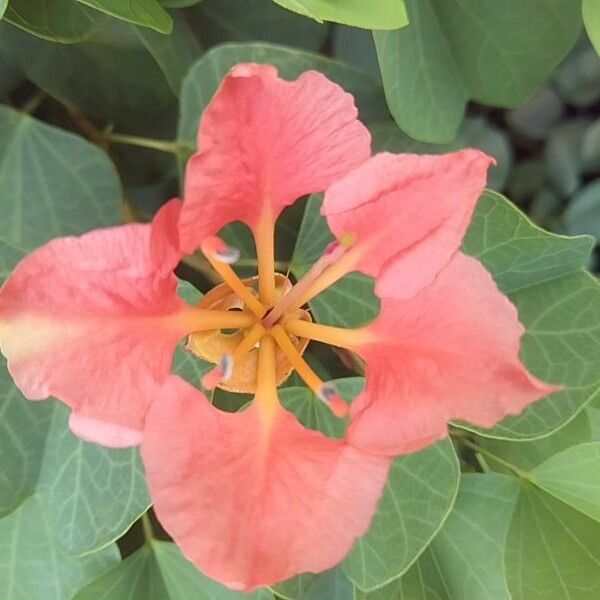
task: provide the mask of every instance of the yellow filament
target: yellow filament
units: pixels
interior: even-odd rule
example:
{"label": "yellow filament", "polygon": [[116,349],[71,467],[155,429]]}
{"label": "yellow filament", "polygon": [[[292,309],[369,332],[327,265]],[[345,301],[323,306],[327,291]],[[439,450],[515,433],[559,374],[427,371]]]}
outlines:
{"label": "yellow filament", "polygon": [[259,282],[258,280],[259,295],[261,302],[268,307],[272,306],[275,301],[275,267],[274,234],[275,222],[268,213],[266,214],[254,232],[257,255]]}
{"label": "yellow filament", "polygon": [[315,394],[319,395],[323,382],[302,357],[289,338],[285,330],[281,325],[277,325],[270,330],[270,334],[292,365],[302,379]]}
{"label": "yellow filament", "polygon": [[207,310],[209,309],[190,308],[175,316],[177,320],[184,328],[186,332],[207,331],[221,329],[234,329],[252,326],[256,322],[256,317],[249,312],[243,311]]}
{"label": "yellow filament", "polygon": [[356,347],[369,341],[372,336],[366,328],[356,329],[347,329],[323,325],[301,320],[295,319],[286,321],[284,325],[286,331],[296,336],[351,350]]}
{"label": "yellow filament", "polygon": [[265,329],[261,324],[257,323],[250,330],[234,350],[232,354],[234,367],[237,362],[242,360],[256,345],[258,341],[262,338],[265,333]]}
{"label": "yellow filament", "polygon": [[217,259],[208,252],[204,254],[215,270],[244,303],[259,319],[266,313],[266,309],[260,301],[254,296],[250,290],[240,279],[231,266]]}
{"label": "yellow filament", "polygon": [[354,270],[354,266],[359,258],[359,247],[354,247],[341,256],[339,260],[332,264],[321,273],[294,301],[288,310],[292,310],[301,307],[343,277]]}
{"label": "yellow filament", "polygon": [[257,383],[255,396],[255,400],[259,406],[267,426],[271,423],[279,407],[279,402],[277,394],[277,381],[276,362],[275,345],[273,339],[268,336],[264,336],[260,341],[258,357],[257,378]]}

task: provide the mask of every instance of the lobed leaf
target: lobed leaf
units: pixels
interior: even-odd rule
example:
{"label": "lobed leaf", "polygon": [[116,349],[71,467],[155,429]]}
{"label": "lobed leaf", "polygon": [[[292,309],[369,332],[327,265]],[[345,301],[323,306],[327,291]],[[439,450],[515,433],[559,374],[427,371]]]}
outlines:
{"label": "lobed leaf", "polygon": [[362,0],[274,0],[277,4],[318,21],[331,21],[368,29],[396,29],[407,25],[408,20],[403,0],[376,0],[366,3]]}
{"label": "lobed leaf", "polygon": [[410,25],[397,31],[376,31],[374,35],[387,99],[391,111],[399,126],[414,138],[437,143],[450,142],[454,137],[464,114],[466,102],[470,99],[495,106],[515,107],[528,101],[552,72],[576,41],[581,25],[579,4],[570,0],[499,0],[493,3],[476,0],[407,0],[406,4]]}
{"label": "lobed leaf", "polygon": [[262,590],[249,594],[233,591],[204,576],[190,563],[185,559],[175,544],[152,540],[122,562],[114,566],[81,590],[74,596],[73,600],[114,600],[124,598],[128,600],[210,600],[268,600],[273,597],[268,591]]}

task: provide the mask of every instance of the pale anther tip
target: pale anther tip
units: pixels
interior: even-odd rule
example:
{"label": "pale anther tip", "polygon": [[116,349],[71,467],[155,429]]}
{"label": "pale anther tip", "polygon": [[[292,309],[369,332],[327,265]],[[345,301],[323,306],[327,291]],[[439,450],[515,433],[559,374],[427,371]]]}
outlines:
{"label": "pale anther tip", "polygon": [[240,257],[240,251],[239,249],[229,245],[223,240],[217,236],[210,236],[204,240],[202,244],[202,251],[207,255],[209,255],[220,262],[231,264],[235,263]]}
{"label": "pale anther tip", "polygon": [[239,249],[231,246],[225,245],[224,247],[218,250],[215,255],[218,260],[222,262],[230,265],[236,263],[240,258],[241,254]]}
{"label": "pale anther tip", "polygon": [[232,378],[233,372],[234,362],[232,354],[226,354],[219,360],[218,367],[222,374],[222,381],[227,381]]}
{"label": "pale anther tip", "polygon": [[335,416],[339,418],[345,418],[348,414],[348,406],[338,393],[335,385],[329,382],[323,384],[317,394],[317,395],[328,407]]}

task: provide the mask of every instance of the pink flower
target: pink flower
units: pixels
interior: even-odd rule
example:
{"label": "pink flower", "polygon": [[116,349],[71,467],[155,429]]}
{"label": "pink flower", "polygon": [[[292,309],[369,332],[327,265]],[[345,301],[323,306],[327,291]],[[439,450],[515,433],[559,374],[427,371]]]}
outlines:
{"label": "pink flower", "polygon": [[[189,559],[203,572],[235,589],[249,590],[305,572],[328,569],[344,558],[356,538],[366,533],[388,473],[391,456],[420,449],[446,435],[448,419],[464,419],[488,427],[555,389],[529,375],[518,356],[522,329],[515,309],[479,263],[458,251],[492,159],[472,149],[439,157],[383,154],[370,158],[370,138],[349,95],[320,74],[310,71],[291,83],[280,79],[273,67],[248,64],[232,69],[201,118],[197,153],[187,164],[184,199],[167,202],[150,225],[131,225],[55,240],[23,259],[0,292],[0,344],[16,384],[30,400],[54,395],[72,408],[70,428],[85,439],[111,446],[141,445],[156,514]],[[311,338],[350,349],[366,360],[366,388],[350,407],[350,426],[345,440],[334,440],[304,428],[278,402],[277,387],[294,368],[321,401],[342,418],[349,409],[331,384],[320,380],[301,356]],[[281,210],[303,195],[325,190],[323,213],[339,242],[332,244],[296,286],[274,270],[274,227]],[[382,312],[372,324],[355,331],[314,324],[303,304],[354,269],[375,277]],[[250,408],[234,414],[219,412],[199,391],[170,372],[174,347],[185,336],[189,350],[217,364],[203,380],[204,386],[255,393]],[[207,293],[198,306],[188,306],[177,295],[173,270],[183,255],[199,248],[225,282]],[[256,241],[258,277],[241,281],[230,266],[239,254],[216,236],[223,226],[238,219],[249,226]]]}

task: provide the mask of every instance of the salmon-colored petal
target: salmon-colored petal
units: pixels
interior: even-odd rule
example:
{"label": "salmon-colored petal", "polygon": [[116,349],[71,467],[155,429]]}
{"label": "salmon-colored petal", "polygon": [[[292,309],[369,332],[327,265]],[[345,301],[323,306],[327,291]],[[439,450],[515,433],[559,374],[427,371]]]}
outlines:
{"label": "salmon-colored petal", "polygon": [[332,567],[347,554],[356,538],[366,532],[387,476],[390,459],[364,453],[346,444],[301,427],[293,416],[281,409],[270,424],[266,422],[256,400],[246,411],[238,413],[219,412],[193,387],[175,376],[166,383],[164,396],[151,407],[147,418],[142,450],[149,486],[158,518],[186,555],[202,572],[232,588],[246,591],[291,577],[302,572],[317,572]]}
{"label": "salmon-colored petal", "polygon": [[111,446],[123,446],[138,442],[144,417],[158,384],[169,374],[173,349],[190,324],[177,318],[187,306],[176,295],[176,279],[172,272],[179,259],[176,218],[181,202],[173,200],[160,210],[152,225],[135,224],[93,231],[80,237],[59,238],[50,242],[22,260],[0,291],[0,345],[14,380],[25,396],[33,400],[55,396],[73,408],[72,429],[81,437]]}
{"label": "salmon-colored petal", "polygon": [[264,215],[274,218],[287,206],[303,195],[323,190],[335,180],[368,158],[370,154],[370,133],[357,119],[357,110],[351,95],[316,71],[308,71],[291,83],[279,78],[273,66],[242,63],[231,70],[202,116],[198,136],[199,152],[188,161],[185,180],[185,201],[181,219],[182,247],[187,253],[196,250],[204,238],[217,232],[228,223],[239,220],[254,229]]}
{"label": "salmon-colored petal", "polygon": [[410,298],[431,282],[459,247],[471,219],[474,208],[485,186],[488,168],[494,162],[492,158],[477,150],[468,149],[444,155],[378,154],[330,187],[326,192],[322,210],[334,235],[340,240],[349,234],[355,237],[353,269],[377,278],[376,293],[381,297]]}
{"label": "salmon-colored petal", "polygon": [[560,389],[542,382],[531,375],[519,359],[520,339],[524,331],[514,306],[498,289],[491,276],[478,261],[459,252],[439,274],[434,283],[409,300],[383,298],[379,317],[367,328],[374,338],[356,349],[367,362],[365,391],[352,404],[348,440],[362,449],[388,455],[408,453],[418,450],[447,435],[447,420],[462,419],[483,427],[491,427],[507,415],[517,414],[534,401]]}

